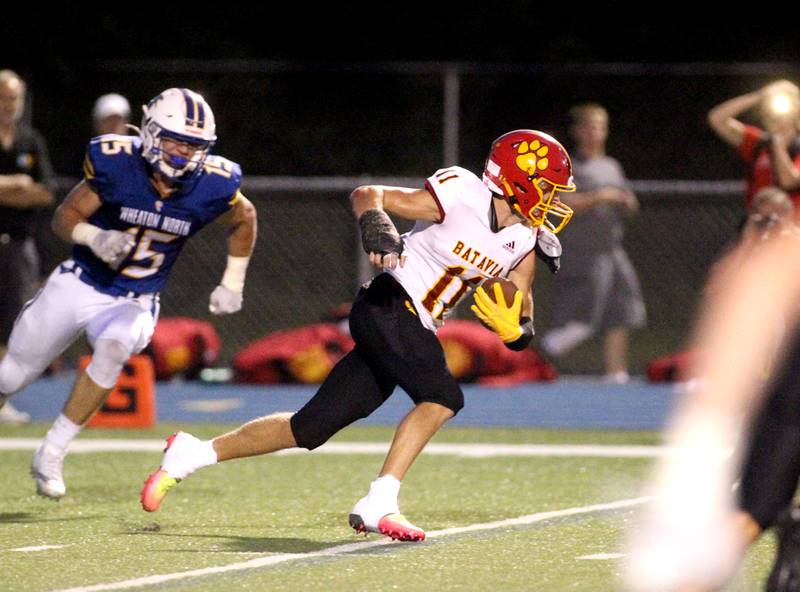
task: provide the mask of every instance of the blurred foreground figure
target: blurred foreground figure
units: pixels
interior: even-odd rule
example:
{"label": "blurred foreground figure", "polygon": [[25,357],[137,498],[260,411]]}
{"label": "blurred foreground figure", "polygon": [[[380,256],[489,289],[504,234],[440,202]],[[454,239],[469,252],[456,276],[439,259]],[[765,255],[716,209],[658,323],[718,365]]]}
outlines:
{"label": "blurred foreground figure", "polygon": [[215,124],[211,108],[200,95],[186,89],[171,88],[144,105],[141,136],[102,135],[91,140],[87,148],[83,180],[74,187],[53,215],[53,230],[59,237],[74,244],[71,258],[61,263],[51,274],[43,288],[22,308],[11,334],[7,353],[0,363],[0,404],[38,378],[48,365],[84,332],[94,350],[89,366],[80,371],[65,406],[34,455],[31,470],[39,494],[56,499],[66,495],[62,469],[67,448],[94,412],[102,406],[129,357],[145,348],[152,337],[159,311],[159,293],[165,286],[172,267],[186,242],[204,226],[218,219],[228,227],[228,264],[218,287],[210,295],[210,311],[215,314],[235,313],[241,308],[246,269],[254,245],[256,230],[255,209],[239,190],[241,172],[239,165],[210,153],[216,139]]}
{"label": "blurred foreground figure", "polygon": [[[724,281],[713,277],[697,328],[695,342],[699,352],[692,374],[697,380],[681,401],[668,430],[667,443],[675,449],[661,460],[649,485],[656,499],[630,533],[626,583],[629,589],[651,592],[716,590],[725,585],[735,573],[747,547],[763,528],[772,525],[792,500],[800,470],[800,343],[796,329],[800,294],[800,241],[795,231],[772,233],[755,248],[744,244],[728,255],[736,264],[723,266]],[[784,530],[779,553],[769,591],[799,590],[798,547],[791,545],[791,530]],[[745,459],[741,495],[735,498],[733,486],[742,469],[742,451]],[[767,382],[764,374],[772,369],[773,381]]]}

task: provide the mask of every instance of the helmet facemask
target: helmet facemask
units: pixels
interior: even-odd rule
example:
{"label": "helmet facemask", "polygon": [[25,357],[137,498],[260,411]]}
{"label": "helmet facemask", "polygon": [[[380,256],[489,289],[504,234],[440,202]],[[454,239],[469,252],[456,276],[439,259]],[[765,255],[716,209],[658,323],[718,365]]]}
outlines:
{"label": "helmet facemask", "polygon": [[[143,154],[148,162],[170,183],[182,184],[192,180],[199,175],[213,145],[213,142],[198,142],[197,139],[179,135],[164,129],[155,122],[150,122],[145,128],[152,139],[152,143],[148,146],[143,146]],[[164,139],[172,140],[190,145],[195,149],[189,158],[164,150]]]}
{"label": "helmet facemask", "polygon": [[544,226],[553,233],[559,233],[570,220],[574,211],[568,206],[560,201],[557,194],[561,192],[570,192],[575,191],[575,186],[563,186],[554,184],[543,178],[549,187],[543,188],[534,174],[529,180],[539,196],[539,203],[529,210],[528,215],[534,226]]}
{"label": "helmet facemask", "polygon": [[[543,226],[554,233],[560,232],[570,220],[574,211],[568,206],[560,201],[556,195],[560,192],[570,192],[575,191],[574,185],[570,186],[556,185],[545,179],[539,179],[546,181],[548,187],[542,187],[535,174],[529,177],[529,187],[534,189],[538,197],[537,201],[525,211],[526,206],[522,206],[519,195],[531,192],[519,183],[514,183],[516,190],[510,185],[506,179],[501,180],[504,189],[503,196],[515,212],[523,218],[531,222],[534,227]],[[523,197],[522,202],[530,201]]]}

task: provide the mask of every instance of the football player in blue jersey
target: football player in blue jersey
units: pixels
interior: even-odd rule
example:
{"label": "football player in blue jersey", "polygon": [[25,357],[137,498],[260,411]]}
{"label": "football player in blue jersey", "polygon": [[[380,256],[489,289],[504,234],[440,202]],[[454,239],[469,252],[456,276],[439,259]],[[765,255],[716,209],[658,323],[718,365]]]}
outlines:
{"label": "football player in blue jersey", "polygon": [[239,165],[210,153],[216,139],[214,115],[203,97],[187,89],[170,88],[145,105],[140,136],[103,135],[90,141],[84,166],[85,178],[72,190],[55,214],[52,227],[58,236],[75,244],[71,258],[56,267],[40,292],[22,309],[10,338],[8,352],[0,364],[0,403],[35,380],[54,359],[84,331],[94,351],[89,367],[81,371],[62,411],[33,457],[31,469],[39,494],[56,499],[65,495],[62,467],[67,448],[84,424],[104,402],[130,355],[140,352],[150,342],[159,312],[159,293],[164,287],[171,269],[186,241],[207,224],[217,219],[228,226],[228,263],[218,287],[211,293],[209,310],[218,315],[240,311],[246,271],[256,237],[256,211],[240,191],[241,171]]}

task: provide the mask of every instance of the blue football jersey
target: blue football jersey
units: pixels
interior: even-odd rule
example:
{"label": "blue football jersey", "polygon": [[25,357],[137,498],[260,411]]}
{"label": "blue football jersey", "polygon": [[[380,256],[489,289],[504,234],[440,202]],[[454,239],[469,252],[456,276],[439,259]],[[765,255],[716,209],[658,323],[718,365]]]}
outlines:
{"label": "blue football jersey", "polygon": [[90,140],[84,165],[85,180],[101,198],[103,204],[89,219],[89,223],[101,228],[129,232],[135,237],[136,243],[117,270],[113,270],[84,245],[74,245],[72,257],[81,271],[81,278],[99,291],[114,295],[157,292],[164,288],[171,269],[186,241],[206,225],[231,208],[240,195],[241,170],[239,165],[221,157],[210,155],[198,180],[186,191],[162,198],[151,183],[148,165],[141,155],[141,139],[134,136],[104,135]]}

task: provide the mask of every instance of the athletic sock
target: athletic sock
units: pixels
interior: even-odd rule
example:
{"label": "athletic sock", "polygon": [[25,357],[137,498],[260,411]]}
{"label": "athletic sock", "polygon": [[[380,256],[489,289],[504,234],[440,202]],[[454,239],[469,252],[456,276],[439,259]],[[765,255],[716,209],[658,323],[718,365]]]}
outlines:
{"label": "athletic sock", "polygon": [[66,450],[70,443],[78,434],[81,430],[82,426],[74,423],[62,413],[57,418],[45,436],[45,442],[61,450]]}
{"label": "athletic sock", "polygon": [[392,508],[392,512],[397,511],[398,504],[397,499],[401,482],[391,475],[385,475],[375,479],[371,484],[368,496],[370,501],[380,507]]}
{"label": "athletic sock", "polygon": [[217,463],[217,455],[213,448],[213,440],[202,441],[185,432],[179,441],[174,442],[164,457],[162,468],[173,477],[177,479],[184,479],[200,468]]}
{"label": "athletic sock", "polygon": [[198,451],[198,460],[201,464],[197,467],[200,468],[218,463],[217,454],[213,447],[213,440],[202,441]]}

